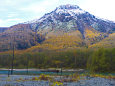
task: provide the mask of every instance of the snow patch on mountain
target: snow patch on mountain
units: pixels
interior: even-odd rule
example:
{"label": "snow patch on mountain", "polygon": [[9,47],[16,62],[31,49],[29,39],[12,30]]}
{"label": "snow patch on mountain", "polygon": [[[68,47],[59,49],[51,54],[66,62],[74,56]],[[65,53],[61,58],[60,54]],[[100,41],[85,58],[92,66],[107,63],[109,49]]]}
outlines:
{"label": "snow patch on mountain", "polygon": [[80,9],[62,9],[58,8],[57,10],[56,8],[56,13],[60,14],[63,13],[68,13],[72,15],[70,16],[75,16],[75,14],[82,14],[86,12]]}

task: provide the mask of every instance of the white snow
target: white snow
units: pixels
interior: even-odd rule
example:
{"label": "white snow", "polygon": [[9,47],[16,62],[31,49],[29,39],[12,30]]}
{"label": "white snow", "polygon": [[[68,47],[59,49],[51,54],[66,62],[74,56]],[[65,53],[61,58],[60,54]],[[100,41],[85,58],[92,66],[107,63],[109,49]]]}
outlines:
{"label": "white snow", "polygon": [[57,8],[56,13],[60,13],[58,14],[63,13],[68,13],[72,15],[70,16],[74,16],[76,14],[81,14],[85,13],[85,11],[80,9],[58,9]]}

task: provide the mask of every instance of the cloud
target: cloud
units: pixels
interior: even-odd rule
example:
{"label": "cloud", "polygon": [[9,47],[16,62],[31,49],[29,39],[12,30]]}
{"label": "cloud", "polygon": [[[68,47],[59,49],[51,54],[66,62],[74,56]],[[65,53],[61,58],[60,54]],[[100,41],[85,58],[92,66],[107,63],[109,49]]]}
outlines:
{"label": "cloud", "polygon": [[57,0],[50,0],[46,1],[48,0],[44,0],[40,2],[36,2],[24,7],[20,8],[21,11],[25,11],[28,12],[26,11],[31,12],[38,13],[43,12],[47,12],[45,11],[50,10],[48,9],[53,7],[51,6],[55,4],[59,1]]}
{"label": "cloud", "polygon": [[4,22],[1,18],[0,20],[0,27],[5,27],[5,20]]}
{"label": "cloud", "polygon": [[30,1],[33,1],[31,0],[1,0],[0,2],[0,6],[17,6],[21,4],[26,3]]}
{"label": "cloud", "polygon": [[19,18],[16,18],[12,19],[8,19],[5,21],[9,22],[14,21],[12,22],[18,21],[22,21],[24,20]]}
{"label": "cloud", "polygon": [[9,13],[7,17],[10,18],[12,18],[18,16],[18,14],[13,12],[14,13]]}
{"label": "cloud", "polygon": [[2,23],[4,21],[0,19],[0,23]]}
{"label": "cloud", "polygon": [[99,17],[102,18],[111,20],[115,21],[115,13],[114,8],[115,10],[115,6],[114,3],[115,5],[115,0],[84,0],[84,3],[81,4],[81,7],[92,14],[94,14],[94,15]]}
{"label": "cloud", "polygon": [[[0,18],[0,27],[7,27],[5,26],[10,27],[12,25],[14,25],[19,23],[24,22],[24,20],[19,18],[15,18],[13,19],[1,20]],[[10,23],[10,24],[9,25],[9,23]]]}

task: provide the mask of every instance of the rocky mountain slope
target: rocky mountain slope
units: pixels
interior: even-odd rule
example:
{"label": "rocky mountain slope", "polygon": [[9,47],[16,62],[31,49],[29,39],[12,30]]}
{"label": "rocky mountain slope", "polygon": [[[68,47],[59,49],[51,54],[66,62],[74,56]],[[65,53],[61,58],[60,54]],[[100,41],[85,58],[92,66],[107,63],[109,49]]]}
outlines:
{"label": "rocky mountain slope", "polygon": [[97,18],[93,15],[83,10],[76,5],[63,5],[59,7],[58,7],[53,11],[50,13],[46,14],[42,17],[40,19],[29,22],[27,23],[31,24],[32,29],[36,31],[42,31],[46,29],[63,30],[65,31],[76,30],[78,29],[81,33],[84,33],[86,27],[91,27],[101,32],[109,32],[114,29],[115,25],[115,23],[113,22],[104,20]]}
{"label": "rocky mountain slope", "polygon": [[[81,9],[79,6],[75,5],[63,5],[58,7],[53,11],[44,15],[44,16],[39,19],[38,19],[20,24],[15,25],[10,27],[9,29],[4,32],[0,33],[0,51],[3,51],[11,49],[13,42],[15,45],[15,49],[23,49],[30,48],[32,45],[34,50],[34,48],[39,49],[65,49],[69,48],[86,47],[96,44],[109,37],[110,34],[114,33],[115,29],[115,23],[111,21],[105,20],[98,18],[91,14]],[[10,44],[10,48],[9,46]]]}
{"label": "rocky mountain slope", "polygon": [[14,44],[15,48],[15,49],[22,50],[20,49],[25,49],[30,47],[36,45],[37,42],[40,43],[42,39],[43,40],[45,39],[41,36],[32,31],[29,24],[19,24],[17,25],[11,26],[9,29],[4,32],[0,33],[0,51],[4,51],[11,50],[13,47]]}
{"label": "rocky mountain slope", "polygon": [[8,30],[8,27],[0,27],[0,33],[2,33],[7,30]]}

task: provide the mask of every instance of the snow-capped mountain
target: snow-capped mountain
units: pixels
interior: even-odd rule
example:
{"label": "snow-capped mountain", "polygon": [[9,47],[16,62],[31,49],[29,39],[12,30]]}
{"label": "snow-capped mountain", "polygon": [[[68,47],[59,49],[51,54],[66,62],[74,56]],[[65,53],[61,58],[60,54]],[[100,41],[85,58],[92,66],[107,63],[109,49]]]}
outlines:
{"label": "snow-capped mountain", "polygon": [[[0,50],[3,51],[9,50],[12,48],[8,46],[10,45],[11,47],[11,43],[13,40],[12,38],[15,34],[16,38],[15,36],[16,42],[15,40],[16,48],[17,49],[25,49],[35,45],[40,44],[39,47],[41,49],[45,47],[45,50],[49,46],[53,48],[65,48],[72,47],[76,48],[82,46],[89,46],[97,43],[108,37],[109,37],[110,33],[114,33],[115,31],[115,23],[111,21],[105,20],[98,18],[91,14],[86,11],[82,10],[79,6],[75,5],[62,5],[58,7],[53,11],[44,15],[44,16],[39,19],[35,19],[35,20],[19,24],[9,27],[7,31],[6,29],[5,32],[0,33]],[[113,39],[113,34],[112,37]]]}
{"label": "snow-capped mountain", "polygon": [[81,9],[79,6],[75,5],[62,5],[58,7],[53,11],[44,15],[44,16],[39,19],[38,19],[28,22],[27,23],[31,24],[31,28],[36,31],[43,31],[45,29],[56,29],[54,30],[62,29],[66,31],[70,30],[74,30],[79,29],[83,34],[85,27],[91,27],[95,29],[96,30],[103,32],[108,32],[112,30],[115,26],[115,23],[111,21],[107,21],[102,19],[100,19],[89,13]]}

